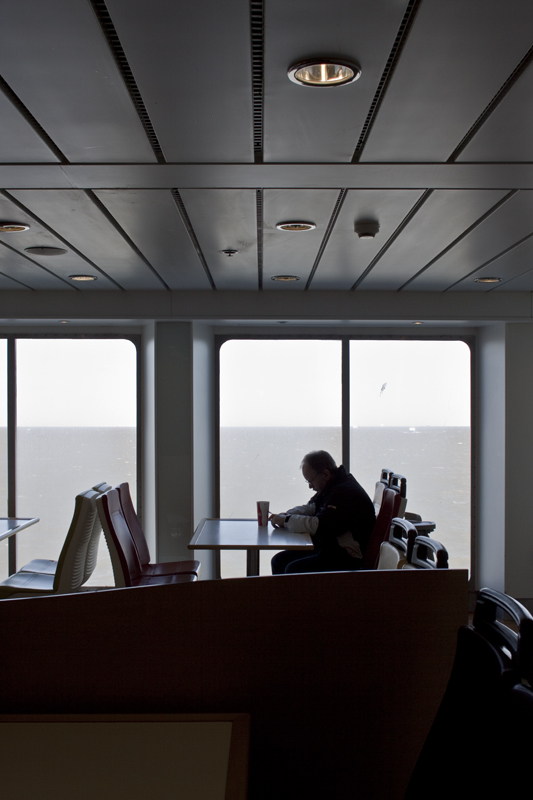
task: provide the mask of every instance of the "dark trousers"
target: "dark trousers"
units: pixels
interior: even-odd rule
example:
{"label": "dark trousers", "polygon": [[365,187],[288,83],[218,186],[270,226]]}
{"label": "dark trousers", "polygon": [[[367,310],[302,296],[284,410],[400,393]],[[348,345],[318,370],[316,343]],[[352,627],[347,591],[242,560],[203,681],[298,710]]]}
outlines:
{"label": "dark trousers", "polygon": [[362,560],[354,558],[347,554],[345,550],[340,547],[336,550],[319,550],[310,555],[303,556],[301,551],[281,551],[274,556],[271,561],[273,575],[315,572],[358,570],[362,568]]}

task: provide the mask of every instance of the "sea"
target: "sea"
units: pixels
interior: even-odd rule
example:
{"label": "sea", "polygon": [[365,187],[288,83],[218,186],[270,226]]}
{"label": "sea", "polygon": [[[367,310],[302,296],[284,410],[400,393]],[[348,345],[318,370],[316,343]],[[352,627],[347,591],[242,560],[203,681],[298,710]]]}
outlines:
{"label": "sea", "polygon": [[[136,493],[136,428],[102,427],[19,427],[17,433],[17,516],[40,517],[40,522],[17,535],[18,567],[37,557],[57,560],[72,517],[75,495],[103,481],[113,486],[128,480],[134,498]],[[372,497],[382,468],[391,469],[407,477],[408,509],[436,522],[434,536],[447,547],[452,567],[470,568],[470,429],[466,427],[362,427],[351,429],[351,471]],[[281,512],[292,506],[308,502],[312,493],[301,476],[300,463],[307,451],[326,449],[341,463],[341,430],[333,427],[222,427],[220,433],[221,517],[256,517],[256,500],[268,500],[272,512]],[[97,567],[90,584],[111,586],[114,582],[108,549],[102,536]],[[7,461],[6,428],[0,428],[0,516],[7,515]],[[245,553],[227,550],[222,559],[222,577],[238,577],[246,574]],[[7,541],[0,542],[0,579],[7,576]],[[270,553],[261,553],[261,574],[270,574]]]}

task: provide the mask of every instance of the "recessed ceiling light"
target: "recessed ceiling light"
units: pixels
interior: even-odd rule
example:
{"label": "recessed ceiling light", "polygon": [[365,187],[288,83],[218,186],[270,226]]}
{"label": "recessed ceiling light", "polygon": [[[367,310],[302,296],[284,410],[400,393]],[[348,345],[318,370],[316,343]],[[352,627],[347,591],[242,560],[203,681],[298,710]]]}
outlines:
{"label": "recessed ceiling light", "polygon": [[374,220],[362,220],[360,221],[356,221],[354,225],[354,229],[360,239],[367,240],[374,239],[376,235],[379,231],[379,223]]}
{"label": "recessed ceiling light", "polygon": [[236,255],[239,251],[238,250],[230,249],[224,249],[220,251],[220,252],[228,257],[232,257]]}
{"label": "recessed ceiling light", "polygon": [[502,277],[481,277],[473,280],[475,281],[473,282],[486,283],[498,283],[502,281]]}
{"label": "recessed ceiling light", "polygon": [[414,321],[413,324],[416,325],[421,325],[425,323],[422,321]]}
{"label": "recessed ceiling light", "polygon": [[68,324],[69,322],[69,320],[59,320],[59,323],[62,324]]}
{"label": "recessed ceiling light", "polygon": [[312,230],[316,228],[316,224],[309,222],[294,221],[290,222],[279,223],[275,226],[279,230],[290,232],[300,232]]}
{"label": "recessed ceiling light", "polygon": [[273,276],[272,275],[271,280],[281,282],[292,282],[300,280],[301,279],[297,276],[293,275],[276,275],[278,276]]}
{"label": "recessed ceiling light", "polygon": [[54,247],[38,246],[33,247],[25,248],[25,252],[36,255],[45,256],[53,256],[65,254],[68,252],[66,249]]}
{"label": "recessed ceiling light", "polygon": [[281,320],[277,322],[279,323],[277,324],[287,324],[287,321],[285,320]]}
{"label": "recessed ceiling light", "polygon": [[0,233],[13,232],[22,232],[27,230],[31,227],[29,225],[22,223],[8,222],[0,223]]}
{"label": "recessed ceiling light", "polygon": [[293,64],[288,71],[288,76],[291,81],[300,85],[317,87],[338,86],[346,85],[353,82],[361,76],[361,68],[353,62],[330,58],[315,58]]}
{"label": "recessed ceiling light", "polygon": [[77,275],[70,275],[68,276],[70,280],[79,282],[96,281],[98,277],[91,275],[87,275],[79,274]]}

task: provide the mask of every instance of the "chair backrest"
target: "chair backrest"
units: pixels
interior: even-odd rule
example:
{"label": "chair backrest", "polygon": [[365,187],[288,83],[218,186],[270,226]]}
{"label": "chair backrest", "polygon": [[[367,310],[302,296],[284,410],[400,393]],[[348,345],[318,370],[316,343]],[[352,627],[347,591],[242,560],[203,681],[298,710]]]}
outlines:
{"label": "chair backrest", "polygon": [[55,573],[53,588],[54,593],[68,593],[77,591],[85,581],[86,565],[88,548],[92,539],[97,513],[95,502],[98,493],[90,490],[82,494],[76,496],[74,514],[62,549],[59,558]]}
{"label": "chair backrest", "polygon": [[119,485],[117,488],[123,513],[135,544],[141,565],[149,564],[151,559],[149,550],[144,533],[134,507],[131,496],[128,482]]}
{"label": "chair backrest", "polygon": [[407,481],[404,476],[393,472],[390,476],[389,487],[398,493],[402,499],[400,500],[397,517],[403,517],[405,513],[407,502],[407,488],[406,490]]}
{"label": "chair backrest", "polygon": [[409,552],[409,540],[413,542],[417,535],[417,531],[414,525],[406,519],[400,517],[396,517],[392,519],[388,540],[401,551],[404,557],[407,557]]}
{"label": "chair backrest", "polygon": [[375,483],[375,488],[373,500],[374,508],[377,517],[381,504],[384,487],[385,488],[389,487],[390,479],[391,475],[393,474],[392,471],[384,467],[381,471],[379,481]]}
{"label": "chair backrest", "polygon": [[410,564],[416,568],[427,569],[448,569],[448,553],[445,547],[438,541],[427,536],[416,536],[410,559]]}
{"label": "chair backrest", "polygon": [[[93,530],[88,544],[83,583],[85,583],[92,575],[96,567],[98,555],[98,551],[102,530],[99,514],[96,513],[94,521]],[[103,482],[93,487],[93,490],[99,494],[104,492],[112,488],[107,483]]]}
{"label": "chair backrest", "polygon": [[135,544],[122,511],[118,490],[112,489],[96,498],[96,504],[110,553],[115,581],[117,587],[131,586],[133,581],[141,576],[141,567]]}
{"label": "chair backrest", "polygon": [[[524,734],[524,729],[515,732],[509,725],[508,709],[513,695],[512,689],[523,677],[520,663],[532,664],[530,657],[533,626],[533,619],[527,610],[512,598],[489,589],[481,589],[475,611],[473,627],[464,626],[459,629],[455,659],[447,688],[428,736],[420,754],[404,798],[408,800],[420,800],[435,796],[445,798],[459,792],[466,797],[487,797],[520,796],[529,777],[530,743],[527,761],[513,760],[516,754],[505,750],[510,739]],[[496,619],[498,609],[508,612],[520,631],[515,633]],[[465,752],[468,756],[469,769],[464,769]],[[532,707],[528,712],[530,730]],[[490,758],[491,753],[497,753],[497,758]],[[520,781],[515,779],[520,769]]]}
{"label": "chair backrest", "polygon": [[377,570],[381,570],[398,569],[400,562],[402,558],[402,554],[400,550],[388,541],[385,541],[381,543]]}
{"label": "chair backrest", "polygon": [[387,539],[391,524],[393,518],[397,516],[397,510],[399,506],[401,498],[398,493],[386,487],[383,492],[383,498],[377,518],[364,555],[363,564],[363,569],[376,569],[378,564],[380,547],[381,543]]}

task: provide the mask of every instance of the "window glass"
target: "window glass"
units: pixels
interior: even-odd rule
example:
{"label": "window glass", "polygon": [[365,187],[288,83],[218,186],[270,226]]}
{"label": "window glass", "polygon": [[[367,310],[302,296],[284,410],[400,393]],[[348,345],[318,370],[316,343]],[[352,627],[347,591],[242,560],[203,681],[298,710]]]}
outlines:
{"label": "window glass", "polygon": [[451,567],[470,568],[470,348],[462,341],[367,341],[351,340],[350,345],[350,415],[351,471],[371,494],[382,468],[388,468],[407,477],[407,509],[435,522],[437,526],[432,536],[443,543],[449,552]]}
{"label": "window glass", "polygon": [[[0,339],[0,516],[7,516],[7,339]],[[8,540],[4,540],[0,545],[0,580],[8,576]]]}
{"label": "window glass", "polygon": [[[222,518],[247,518],[256,517],[256,500],[268,500],[272,512],[281,512],[292,506],[307,502],[312,493],[303,481],[299,468],[303,456],[311,450],[326,449],[341,463],[341,342],[332,340],[232,340],[223,344],[220,351],[220,514]],[[222,576],[227,577],[245,574],[245,553],[241,551],[223,551],[221,562]],[[261,574],[270,574],[270,552],[261,555]]]}
{"label": "window glass", "polygon": [[[18,339],[17,347],[17,516],[37,516],[41,521],[17,536],[18,568],[34,558],[58,559],[73,513],[75,495],[103,481],[113,485],[128,480],[133,497],[136,492],[136,349],[131,341],[107,339]],[[89,583],[113,585],[112,569],[106,545],[102,536],[97,568]]]}

